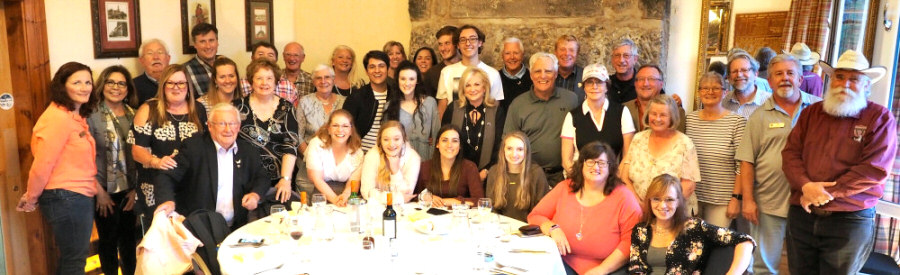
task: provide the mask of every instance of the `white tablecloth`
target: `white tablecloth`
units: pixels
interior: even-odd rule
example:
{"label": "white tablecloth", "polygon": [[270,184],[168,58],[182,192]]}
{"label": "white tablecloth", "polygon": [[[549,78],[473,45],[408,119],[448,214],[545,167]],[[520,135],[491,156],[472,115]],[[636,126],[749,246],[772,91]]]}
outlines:
{"label": "white tablecloth", "polygon": [[[479,272],[475,267],[496,267],[495,263],[522,268],[528,272],[504,267],[511,274],[565,274],[563,263],[552,239],[544,236],[526,237],[513,236],[506,238],[483,237],[474,233],[424,234],[416,231],[410,218],[415,211],[412,205],[404,205],[404,216],[398,216],[398,231],[395,243],[397,255],[392,257],[388,239],[381,236],[381,207],[369,213],[376,213],[375,248],[371,250],[362,250],[362,235],[349,232],[349,208],[339,208],[331,215],[334,226],[334,239],[330,241],[322,239],[312,227],[316,218],[312,212],[305,212],[300,214],[305,224],[303,237],[297,242],[273,225],[271,216],[246,225],[235,231],[224,240],[218,251],[218,258],[223,274],[254,274],[261,271],[265,274],[298,274],[307,273],[311,275],[330,274],[495,274],[487,268]],[[265,245],[258,247],[243,246],[233,247],[241,238],[265,238]],[[477,254],[479,244],[493,253],[494,263],[484,264],[484,258]],[[515,231],[524,223],[501,215],[502,224],[508,224],[509,231]],[[427,215],[427,219],[432,219],[437,224],[447,224],[453,214],[437,216]],[[512,253],[512,249],[543,251],[547,253]],[[474,209],[469,216],[475,219]]]}

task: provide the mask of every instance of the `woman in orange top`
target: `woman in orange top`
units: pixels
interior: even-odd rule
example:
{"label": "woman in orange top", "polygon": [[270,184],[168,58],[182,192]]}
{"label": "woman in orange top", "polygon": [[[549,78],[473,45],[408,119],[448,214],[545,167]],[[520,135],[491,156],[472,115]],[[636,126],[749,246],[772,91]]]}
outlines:
{"label": "woman in orange top", "polygon": [[60,253],[57,274],[84,274],[84,269],[89,250],[94,211],[94,203],[93,198],[97,191],[96,184],[95,141],[90,134],[86,118],[97,104],[98,97],[92,93],[93,88],[92,73],[88,66],[75,62],[69,62],[60,67],[51,81],[49,91],[51,103],[38,120],[34,127],[31,145],[34,160],[29,174],[26,193],[22,196],[17,206],[18,211],[32,212],[39,206],[44,218],[51,226]]}

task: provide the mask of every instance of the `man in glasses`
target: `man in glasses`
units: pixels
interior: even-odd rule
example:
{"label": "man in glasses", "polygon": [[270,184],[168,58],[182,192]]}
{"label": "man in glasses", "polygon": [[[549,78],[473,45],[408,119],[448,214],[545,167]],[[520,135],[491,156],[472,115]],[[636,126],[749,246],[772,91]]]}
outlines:
{"label": "man in glasses", "polygon": [[633,41],[630,39],[625,38],[614,47],[610,59],[615,72],[610,78],[608,85],[608,97],[610,101],[621,104],[635,99],[636,95],[634,79],[636,74],[635,66],[638,58],[638,50]]}
{"label": "man in glasses", "polygon": [[732,91],[725,95],[722,102],[723,107],[735,113],[747,118],[769,98],[773,95],[761,85],[757,85],[757,74],[759,67],[759,63],[751,56],[746,52],[742,50],[733,50],[733,53],[729,56],[727,69],[728,79],[733,88]]}
{"label": "man in glasses", "polygon": [[[654,97],[660,94],[665,94],[664,88],[664,78],[662,70],[656,65],[648,64],[640,67],[637,71],[634,78],[634,87],[636,91],[636,98],[622,104],[630,111],[632,120],[636,131],[642,131],[647,125],[643,125],[643,117],[648,108],[649,101]],[[677,128],[680,132],[684,133],[686,127],[685,123],[686,119],[681,119]],[[674,98],[678,102],[680,117],[686,117],[684,108],[681,105],[678,98]]]}
{"label": "man in glasses", "polygon": [[481,30],[472,25],[465,25],[459,28],[453,40],[458,47],[461,57],[460,62],[445,67],[441,72],[436,97],[438,101],[439,117],[442,117],[449,103],[458,99],[458,81],[467,67],[476,67],[483,70],[488,74],[490,83],[490,94],[496,101],[504,100],[504,96],[501,77],[498,71],[483,62],[479,59],[486,36]]}

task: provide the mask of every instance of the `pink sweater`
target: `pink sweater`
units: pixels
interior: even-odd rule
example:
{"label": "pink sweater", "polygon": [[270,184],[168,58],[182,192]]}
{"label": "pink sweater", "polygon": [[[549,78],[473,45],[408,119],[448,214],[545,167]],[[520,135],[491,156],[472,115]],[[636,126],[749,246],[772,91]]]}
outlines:
{"label": "pink sweater", "polygon": [[[571,180],[567,180],[560,183],[555,187],[541,200],[527,217],[528,224],[539,225],[550,220],[560,225],[560,229],[564,232],[571,248],[572,253],[563,256],[563,260],[579,274],[583,274],[598,265],[613,252],[617,249],[627,257],[630,253],[631,233],[633,228],[641,216],[641,209],[634,195],[623,185],[619,186],[601,202],[593,206],[584,207],[576,200],[576,193],[572,193],[570,187]],[[583,239],[579,241],[575,236],[581,230]]]}
{"label": "pink sweater", "polygon": [[97,193],[95,175],[97,171],[95,159],[95,141],[91,135],[85,118],[55,103],[51,103],[35,124],[31,141],[31,147],[34,158],[29,174],[27,186],[27,194],[29,198],[35,199],[39,197],[45,189],[63,189],[75,192],[92,198]]}

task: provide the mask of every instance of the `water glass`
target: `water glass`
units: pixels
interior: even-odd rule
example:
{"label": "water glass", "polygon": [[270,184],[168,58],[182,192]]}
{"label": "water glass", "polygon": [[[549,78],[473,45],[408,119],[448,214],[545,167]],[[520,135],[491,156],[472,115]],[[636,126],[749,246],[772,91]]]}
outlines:
{"label": "water glass", "polygon": [[329,205],[325,205],[320,208],[321,209],[318,213],[316,225],[317,236],[318,235],[323,239],[327,241],[333,240],[334,236],[334,223],[332,219],[333,206]]}
{"label": "water glass", "polygon": [[[281,215],[282,212],[286,211],[286,209],[284,205],[279,204],[275,204],[275,205],[270,206],[269,213],[271,215]],[[273,216],[273,218],[276,218],[280,216],[278,216]]]}
{"label": "water glass", "polygon": [[425,211],[429,210],[432,206],[433,199],[433,195],[426,189],[425,188],[418,196],[418,203],[421,208]]}
{"label": "water glass", "polygon": [[477,203],[477,205],[479,212],[480,216],[484,217],[492,211],[492,202],[490,198],[480,198]]}
{"label": "water glass", "polygon": [[318,209],[326,204],[326,200],[324,194],[314,194],[312,197],[312,205],[317,209]]}

